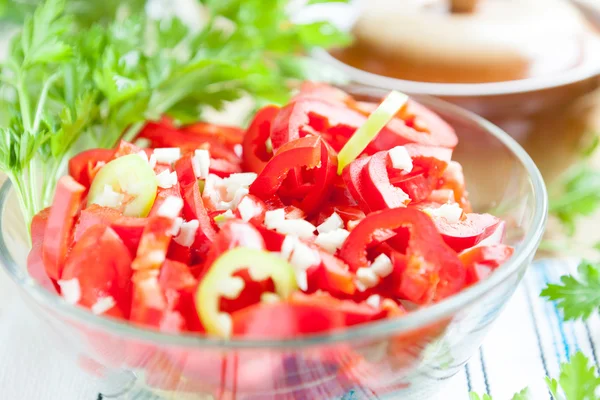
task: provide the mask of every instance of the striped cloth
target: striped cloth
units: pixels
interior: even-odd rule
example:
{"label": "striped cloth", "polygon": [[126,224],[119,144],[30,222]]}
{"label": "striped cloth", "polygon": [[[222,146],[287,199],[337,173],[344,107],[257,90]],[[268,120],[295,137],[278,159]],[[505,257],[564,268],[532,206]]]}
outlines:
{"label": "striped cloth", "polygon": [[[510,400],[513,394],[525,387],[529,387],[534,400],[546,400],[551,398],[543,380],[546,375],[557,377],[560,363],[579,350],[583,351],[597,367],[600,347],[600,318],[596,313],[587,323],[579,322],[562,323],[560,314],[554,305],[539,298],[539,293],[547,282],[556,282],[562,274],[575,269],[578,260],[541,260],[531,266],[522,283],[488,334],[481,349],[461,372],[447,380],[444,388],[437,396],[422,400],[468,400],[468,392],[490,393],[495,400]],[[4,276],[0,276],[0,359],[12,361],[0,364],[0,386],[4,399],[67,400],[94,400],[99,398],[86,376],[63,357],[58,349],[49,348],[44,332],[45,326],[24,304],[16,289]],[[124,398],[131,399],[148,400],[161,399],[143,390],[133,390]],[[346,395],[343,400],[363,400],[364,396],[357,392]]]}

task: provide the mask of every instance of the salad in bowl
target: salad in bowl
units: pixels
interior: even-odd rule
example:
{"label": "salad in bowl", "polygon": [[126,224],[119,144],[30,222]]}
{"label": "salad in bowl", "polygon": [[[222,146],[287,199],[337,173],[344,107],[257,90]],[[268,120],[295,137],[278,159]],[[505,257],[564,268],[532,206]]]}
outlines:
{"label": "salad in bowl", "polygon": [[[101,369],[135,371],[152,389],[178,393],[236,393],[243,398],[278,398],[284,394],[305,395],[326,386],[334,398],[355,387],[385,393],[431,389],[416,382],[422,368],[449,356],[458,361],[440,373],[451,375],[467,358],[464,348],[479,345],[466,339],[481,335],[500,310],[533,254],[545,219],[543,186],[524,171],[518,175],[517,147],[505,136],[483,137],[468,113],[456,119],[456,110],[444,104],[440,109],[454,125],[424,104],[397,92],[367,96],[369,89],[348,87],[346,91],[325,84],[306,82],[285,106],[268,105],[258,110],[247,129],[201,122],[177,127],[170,119],[147,123],[132,143],[123,140],[113,149],[89,149],[70,159],[69,174],[59,179],[52,205],[35,215],[31,224],[32,247],[27,259],[27,271],[46,296],[54,296],[64,311],[92,317],[100,327],[77,318],[66,323],[86,344],[85,356],[78,361]],[[493,187],[472,204],[462,164],[453,157],[459,137],[475,132],[481,154],[464,162],[469,166],[489,156],[513,169],[507,182],[493,182]],[[311,385],[285,385],[291,372],[283,366],[291,359],[317,374],[305,376]],[[500,216],[476,211],[491,196]],[[145,336],[122,337],[101,327],[106,324]],[[234,388],[216,364],[234,368]],[[499,177],[485,168],[488,184]],[[388,378],[381,382],[375,378],[380,370]],[[459,154],[473,154],[468,144]]]}

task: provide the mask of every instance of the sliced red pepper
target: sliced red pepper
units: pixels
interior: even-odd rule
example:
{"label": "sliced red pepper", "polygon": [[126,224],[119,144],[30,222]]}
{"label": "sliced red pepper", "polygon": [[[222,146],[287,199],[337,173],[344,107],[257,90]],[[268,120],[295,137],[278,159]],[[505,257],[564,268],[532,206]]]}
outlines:
{"label": "sliced red pepper", "polygon": [[144,229],[139,245],[136,256],[132,263],[133,270],[146,270],[159,269],[165,260],[172,237],[173,227],[175,222],[173,218],[156,215],[147,219],[147,224]]}
{"label": "sliced red pepper", "polygon": [[269,251],[275,252],[279,252],[285,239],[285,235],[282,234],[274,230],[270,230],[263,225],[259,223],[260,224],[255,224],[256,229],[260,232],[264,240],[266,248]]}
{"label": "sliced red pepper", "polygon": [[133,288],[132,304],[131,308],[130,321],[136,323],[147,326],[158,328],[162,321],[168,308],[167,300],[158,281],[158,271],[154,270],[141,270],[134,273],[132,278]]}
{"label": "sliced red pepper", "polygon": [[[401,110],[394,119],[387,124],[385,134],[379,134],[369,146],[375,151],[386,150],[399,145],[404,145],[410,143],[416,143],[431,146],[439,146],[449,148],[453,148],[458,144],[458,139],[453,128],[434,112],[413,100],[409,100],[406,107]],[[362,102],[357,102],[357,110],[363,114],[368,115],[376,109],[378,105],[377,103]]]}
{"label": "sliced red pepper", "polygon": [[324,100],[336,103],[339,103],[347,105],[355,105],[355,99],[347,93],[328,84],[318,82],[306,81],[301,84],[299,93],[293,97],[291,101],[295,101],[303,99]]}
{"label": "sliced red pepper", "polygon": [[95,225],[86,231],[70,252],[65,264],[61,279],[65,281],[73,279],[78,279],[81,295],[78,304],[91,308],[100,300],[109,296],[114,299],[115,305],[103,314],[117,317],[128,318],[130,309],[131,293],[131,257],[129,251],[119,237],[109,226]]}
{"label": "sliced red pepper", "polygon": [[84,151],[78,154],[69,160],[69,175],[73,177],[76,181],[86,187],[90,186],[97,172],[106,162],[110,161],[115,151],[111,149],[89,149],[91,150]]}
{"label": "sliced red pepper", "polygon": [[[165,188],[157,187],[157,194],[153,205],[148,215],[149,217],[157,215],[158,211],[164,202],[167,198],[172,196],[181,198],[181,191],[180,187],[179,182],[169,188]],[[155,172],[158,174],[164,171],[172,172],[170,167],[163,165],[157,165],[155,168]]]}
{"label": "sliced red pepper", "polygon": [[348,266],[340,259],[326,252],[319,249],[319,254],[321,261],[320,265],[307,271],[308,274],[307,279],[309,288],[313,287],[327,292],[334,295],[353,295],[356,291],[356,287],[354,283],[354,275],[349,270]]}
{"label": "sliced red pepper", "polygon": [[451,223],[442,217],[433,217],[433,220],[444,241],[453,249],[458,252],[474,246],[484,239],[494,233],[501,220],[489,214],[482,214],[470,213],[465,215],[465,219],[460,221]]}
{"label": "sliced red pepper", "polygon": [[299,167],[314,168],[318,166],[321,161],[322,143],[321,139],[316,136],[309,136],[285,144],[266,165],[261,173],[252,184],[249,189],[250,193],[262,199],[267,199],[276,194],[288,173],[294,168]]}
{"label": "sliced red pepper", "polygon": [[162,265],[158,279],[159,284],[164,293],[169,305],[169,309],[177,312],[184,318],[185,324],[185,330],[202,332],[203,328],[195,308],[194,297],[194,292],[197,286],[198,282],[191,273],[188,266],[179,262],[168,259]]}
{"label": "sliced red pepper", "polygon": [[207,258],[208,265],[223,253],[236,247],[243,247],[261,250],[265,250],[265,243],[261,234],[254,226],[241,220],[232,220],[223,224],[220,229],[213,242]]}
{"label": "sliced red pepper", "polygon": [[268,151],[266,147],[266,142],[270,136],[272,122],[280,109],[277,105],[268,105],[258,111],[245,134],[243,142],[243,165],[245,170],[259,174],[272,156],[272,150]]}
{"label": "sliced red pepper", "polygon": [[55,280],[61,279],[62,271],[70,242],[71,242],[72,232],[76,217],[81,207],[83,194],[85,191],[85,187],[78,183],[70,176],[64,176],[59,179],[57,185],[54,200],[50,212],[44,236],[43,251],[43,260],[49,277]]}
{"label": "sliced red pepper", "polygon": [[364,213],[368,213],[371,211],[366,199],[368,198],[368,193],[361,178],[362,172],[370,160],[370,157],[364,157],[355,160],[345,168],[342,174],[343,179],[351,195],[356,201]]}
{"label": "sliced red pepper", "polygon": [[27,269],[32,278],[40,285],[53,293],[59,293],[59,289],[57,285],[48,275],[45,268],[42,255],[44,236],[50,213],[50,208],[45,208],[33,217],[30,230],[32,246],[27,258]]}
{"label": "sliced red pepper", "polygon": [[73,241],[77,242],[88,229],[93,226],[98,225],[110,226],[116,232],[127,247],[132,255],[135,256],[147,219],[143,218],[129,217],[123,216],[121,212],[115,209],[94,204],[81,211],[73,236]]}
{"label": "sliced red pepper", "polygon": [[211,124],[213,123],[198,122],[196,123],[184,126],[181,129],[182,132],[192,137],[208,138],[215,138],[221,141],[225,144],[233,145],[242,143],[244,138],[245,133],[243,129],[234,126]]}
{"label": "sliced red pepper", "polygon": [[187,221],[195,219],[199,221],[199,227],[197,231],[195,240],[192,246],[198,257],[203,258],[205,254],[216,235],[216,231],[204,205],[198,183],[194,174],[190,157],[183,157],[175,165],[184,203],[183,215]]}
{"label": "sliced red pepper", "polygon": [[401,189],[392,185],[388,173],[388,151],[383,151],[374,154],[363,168],[360,177],[360,182],[362,183],[363,197],[372,211],[390,208],[405,207],[410,201],[408,195]]}
{"label": "sliced red pepper", "polygon": [[404,244],[406,254],[399,254],[395,259],[397,282],[396,295],[420,304],[424,304],[434,300],[439,300],[457,292],[465,286],[465,269],[455,252],[444,243],[433,222],[427,215],[420,211],[410,208],[396,208],[379,211],[369,214],[353,229],[340,250],[340,258],[346,262],[352,271],[356,271],[360,268],[368,266],[367,247],[372,241],[375,233],[385,229],[397,231]]}
{"label": "sliced red pepper", "polygon": [[214,174],[220,177],[225,178],[232,174],[237,173],[241,173],[242,171],[240,162],[232,162],[228,160],[219,158],[211,158],[209,169],[209,173]]}
{"label": "sliced red pepper", "polygon": [[467,271],[466,276],[466,284],[474,284],[486,278],[498,267],[508,260],[514,252],[514,248],[506,245],[499,244],[488,246],[480,246],[465,250],[458,255],[465,266]]}

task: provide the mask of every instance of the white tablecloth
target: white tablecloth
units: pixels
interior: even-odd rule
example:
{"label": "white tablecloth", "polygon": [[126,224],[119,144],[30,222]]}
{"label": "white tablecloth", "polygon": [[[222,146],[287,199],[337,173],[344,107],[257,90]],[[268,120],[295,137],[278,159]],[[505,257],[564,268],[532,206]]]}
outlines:
{"label": "white tablecloth", "polygon": [[[598,366],[598,350],[600,346],[600,318],[596,314],[586,323],[562,323],[558,312],[553,304],[544,301],[537,296],[547,281],[556,281],[566,268],[573,268],[577,262],[561,262],[554,260],[533,265],[510,302],[492,328],[479,352],[475,354],[463,371],[448,380],[446,387],[434,400],[467,400],[470,389],[479,393],[489,392],[496,400],[510,400],[513,394],[528,385],[534,400],[545,400],[550,398],[543,379],[545,375],[558,376],[559,364],[580,349]],[[96,400],[99,394],[90,388],[88,378],[71,365],[46,339],[42,323],[29,310],[21,298],[16,287],[4,275],[0,274],[0,358],[0,399],[13,400]]]}

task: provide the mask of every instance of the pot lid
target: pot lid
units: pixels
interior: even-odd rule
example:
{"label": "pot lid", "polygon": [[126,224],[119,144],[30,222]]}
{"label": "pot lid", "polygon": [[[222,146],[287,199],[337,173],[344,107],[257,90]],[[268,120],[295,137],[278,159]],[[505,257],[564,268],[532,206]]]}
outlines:
{"label": "pot lid", "polygon": [[354,26],[355,43],[351,47],[333,52],[334,56],[355,67],[378,74],[413,81],[453,83],[474,83],[508,81],[555,74],[574,67],[581,63],[584,57],[584,40],[593,33],[587,22],[574,6],[563,0],[369,0]]}

